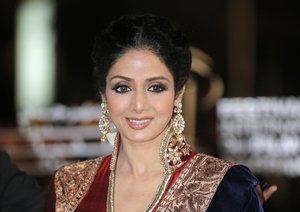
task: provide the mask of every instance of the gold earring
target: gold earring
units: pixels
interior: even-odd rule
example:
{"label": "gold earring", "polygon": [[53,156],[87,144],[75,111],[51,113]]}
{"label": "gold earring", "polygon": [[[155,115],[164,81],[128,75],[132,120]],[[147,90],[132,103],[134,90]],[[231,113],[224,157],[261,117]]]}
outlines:
{"label": "gold earring", "polygon": [[99,120],[99,125],[98,123],[99,128],[99,132],[100,131],[102,135],[101,136],[101,141],[102,143],[106,141],[107,137],[106,136],[107,134],[110,130],[110,122],[108,116],[109,110],[108,112],[107,105],[107,104],[103,102],[102,104],[101,102],[101,108],[102,114]]}
{"label": "gold earring", "polygon": [[185,121],[182,115],[181,116],[182,110],[182,103],[180,102],[176,104],[175,103],[174,112],[176,114],[173,120],[172,125],[174,131],[176,135],[176,136],[180,136],[183,131],[184,131],[185,125]]}
{"label": "gold earring", "polygon": [[191,146],[186,142],[186,138],[185,137],[182,133],[184,130],[185,126],[185,122],[183,116],[181,115],[182,111],[182,103],[180,102],[175,104],[174,111],[174,117],[171,124],[173,129],[174,134],[171,138],[168,144],[167,153],[166,155],[169,165],[172,169],[176,169],[180,167],[184,164],[185,161],[184,156],[189,155],[192,150],[191,151]]}

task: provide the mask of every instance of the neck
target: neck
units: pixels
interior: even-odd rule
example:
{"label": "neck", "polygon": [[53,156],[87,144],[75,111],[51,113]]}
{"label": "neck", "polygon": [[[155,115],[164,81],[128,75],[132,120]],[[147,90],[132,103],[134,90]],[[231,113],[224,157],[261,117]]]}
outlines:
{"label": "neck", "polygon": [[117,165],[116,169],[118,173],[122,174],[123,173],[130,174],[137,177],[143,175],[155,172],[161,173],[163,172],[163,168],[161,165],[159,156],[160,146],[162,138],[159,138],[154,141],[141,143],[136,143],[123,139],[119,148],[119,152],[117,161]]}
{"label": "neck", "polygon": [[[144,173],[156,171],[168,175],[172,174],[174,168],[169,165],[170,158],[167,157],[168,144],[173,134],[171,126],[168,126],[164,133],[156,139],[151,141],[138,143],[127,140],[121,137],[121,142],[115,141],[115,142],[112,154],[112,159],[110,165],[110,170],[112,170],[112,173],[122,171],[121,173],[126,173],[133,174],[137,176],[140,173]],[[118,135],[116,138],[120,138]]]}

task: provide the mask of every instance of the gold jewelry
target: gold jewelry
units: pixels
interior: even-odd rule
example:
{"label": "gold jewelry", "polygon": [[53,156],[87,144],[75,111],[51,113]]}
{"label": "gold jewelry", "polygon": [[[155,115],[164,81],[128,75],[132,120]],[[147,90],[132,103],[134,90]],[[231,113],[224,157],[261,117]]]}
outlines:
{"label": "gold jewelry", "polygon": [[107,138],[106,136],[107,134],[110,130],[110,122],[108,116],[109,110],[108,112],[107,106],[108,105],[104,102],[101,103],[101,108],[102,114],[99,120],[99,125],[98,123],[99,128],[99,132],[100,131],[102,135],[101,136],[101,142],[105,142]]}
{"label": "gold jewelry", "polygon": [[178,136],[184,131],[185,125],[185,121],[182,115],[181,116],[182,110],[182,104],[183,103],[179,102],[177,104],[176,102],[174,109],[174,113],[176,114],[172,122],[172,126],[174,131],[176,135],[177,136]]}
{"label": "gold jewelry", "polygon": [[175,116],[172,121],[172,126],[174,133],[174,134],[169,141],[166,155],[165,155],[169,164],[169,166],[173,168],[174,169],[176,169],[180,167],[186,162],[181,159],[185,156],[189,155],[191,151],[191,146],[187,142],[185,137],[182,133],[184,130],[185,126],[185,122],[183,116],[181,115],[182,111],[182,104],[183,103],[179,102],[175,104],[174,110]]}

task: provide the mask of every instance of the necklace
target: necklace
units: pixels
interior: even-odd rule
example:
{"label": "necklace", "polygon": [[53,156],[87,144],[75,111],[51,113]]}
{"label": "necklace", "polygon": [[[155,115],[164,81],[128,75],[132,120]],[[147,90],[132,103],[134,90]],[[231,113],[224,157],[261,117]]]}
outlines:
{"label": "necklace", "polygon": [[[154,210],[165,191],[172,175],[174,168],[170,167],[168,161],[166,157],[163,157],[167,154],[168,144],[172,136],[172,133],[171,126],[168,126],[165,132],[162,142],[160,146],[160,150],[159,154],[160,160],[164,170],[164,176],[159,186],[158,187],[156,192],[146,210],[146,212],[150,212]],[[119,136],[117,135],[115,140],[113,149],[112,153],[112,157],[110,165],[110,170],[109,183],[108,190],[107,207],[107,211],[110,212],[114,212],[114,198],[115,176],[115,171],[118,153],[119,142],[118,139]]]}

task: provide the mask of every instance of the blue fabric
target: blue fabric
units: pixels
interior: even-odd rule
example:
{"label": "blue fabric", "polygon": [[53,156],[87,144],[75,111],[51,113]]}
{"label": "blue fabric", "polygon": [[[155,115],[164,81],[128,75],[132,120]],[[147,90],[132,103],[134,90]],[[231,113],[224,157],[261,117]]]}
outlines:
{"label": "blue fabric", "polygon": [[257,178],[252,174],[248,168],[242,165],[236,165],[231,167],[226,174],[220,184],[217,190],[207,211],[208,212],[262,212],[264,211],[261,204],[257,193],[255,189],[256,185],[259,183]]}

